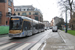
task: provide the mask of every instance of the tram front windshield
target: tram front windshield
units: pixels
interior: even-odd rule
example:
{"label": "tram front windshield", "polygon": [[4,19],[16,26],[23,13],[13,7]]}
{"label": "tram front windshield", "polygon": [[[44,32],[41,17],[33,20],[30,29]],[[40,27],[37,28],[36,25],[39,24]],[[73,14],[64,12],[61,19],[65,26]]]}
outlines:
{"label": "tram front windshield", "polygon": [[21,30],[22,26],[22,22],[20,18],[13,18],[11,19],[10,20],[10,26],[9,24],[10,28],[8,29],[13,30]]}

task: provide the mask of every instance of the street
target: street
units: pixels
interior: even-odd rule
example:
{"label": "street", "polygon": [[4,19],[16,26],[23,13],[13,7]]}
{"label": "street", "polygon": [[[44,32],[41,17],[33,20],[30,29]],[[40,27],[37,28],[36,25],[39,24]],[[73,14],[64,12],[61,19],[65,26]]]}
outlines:
{"label": "street", "polygon": [[[12,38],[7,35],[4,37],[5,36],[2,37],[1,35],[0,42],[0,50],[66,50],[66,49],[70,50],[74,50],[74,44],[73,46],[74,42],[72,45],[72,43],[68,38],[67,40],[65,39],[62,39],[61,35],[60,37],[60,32],[64,34],[63,31],[54,32],[53,33],[51,29],[45,31],[44,32],[38,33],[29,37],[17,38]],[[65,40],[67,41],[65,43]],[[64,38],[64,36],[62,37]],[[68,37],[68,36],[67,35],[67,37]],[[65,36],[65,38],[66,38],[66,37]],[[43,45],[43,43],[44,43],[44,44]]]}
{"label": "street", "polygon": [[[29,37],[17,38],[12,38],[7,35],[4,37],[4,36],[0,38],[0,50],[26,50],[31,49],[35,44],[36,46],[36,42],[37,44],[41,39],[42,41],[42,37],[43,39],[46,35],[50,34],[51,30],[49,30],[39,33],[36,34]],[[47,38],[47,37],[46,36],[46,38]],[[36,49],[36,48],[35,47],[35,49]]]}

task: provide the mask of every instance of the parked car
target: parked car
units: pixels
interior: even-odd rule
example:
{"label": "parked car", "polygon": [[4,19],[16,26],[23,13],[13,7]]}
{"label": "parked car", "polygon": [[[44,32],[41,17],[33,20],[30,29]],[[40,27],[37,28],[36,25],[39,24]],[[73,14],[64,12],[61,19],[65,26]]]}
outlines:
{"label": "parked car", "polygon": [[53,26],[52,28],[52,32],[57,32],[58,30],[57,26]]}

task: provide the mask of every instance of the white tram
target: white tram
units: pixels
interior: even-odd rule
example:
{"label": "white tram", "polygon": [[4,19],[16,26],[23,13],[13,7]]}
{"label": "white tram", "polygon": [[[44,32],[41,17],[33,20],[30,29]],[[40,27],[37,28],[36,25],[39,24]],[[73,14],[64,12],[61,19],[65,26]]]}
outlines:
{"label": "white tram", "polygon": [[9,24],[9,37],[21,37],[30,36],[36,33],[44,31],[44,24],[43,23],[30,18],[23,16],[11,16]]}

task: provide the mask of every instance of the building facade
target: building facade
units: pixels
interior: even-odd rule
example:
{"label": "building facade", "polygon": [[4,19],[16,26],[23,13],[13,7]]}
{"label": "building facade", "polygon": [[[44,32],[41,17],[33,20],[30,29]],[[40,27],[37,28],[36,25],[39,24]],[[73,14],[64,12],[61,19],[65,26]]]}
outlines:
{"label": "building facade", "polygon": [[34,19],[38,21],[42,21],[41,22],[43,21],[43,16],[40,10],[35,8],[31,5],[27,5],[29,6],[14,6],[14,10],[16,15],[25,16],[29,17],[30,18]]}
{"label": "building facade", "polygon": [[13,0],[0,0],[0,25],[9,25],[9,17],[7,17],[8,12],[11,12],[9,13],[14,14],[14,11]]}
{"label": "building facade", "polygon": [[51,22],[51,26],[55,26],[61,21],[65,22],[64,21],[64,19],[63,18],[55,17],[54,17]]}
{"label": "building facade", "polygon": [[50,28],[50,24],[49,21],[43,21],[44,26],[45,24],[45,29],[49,29]]}
{"label": "building facade", "polygon": [[50,25],[51,26],[53,26],[54,20],[55,19],[52,19]]}
{"label": "building facade", "polygon": [[54,26],[61,21],[59,17],[54,17],[54,23],[53,24]]}

